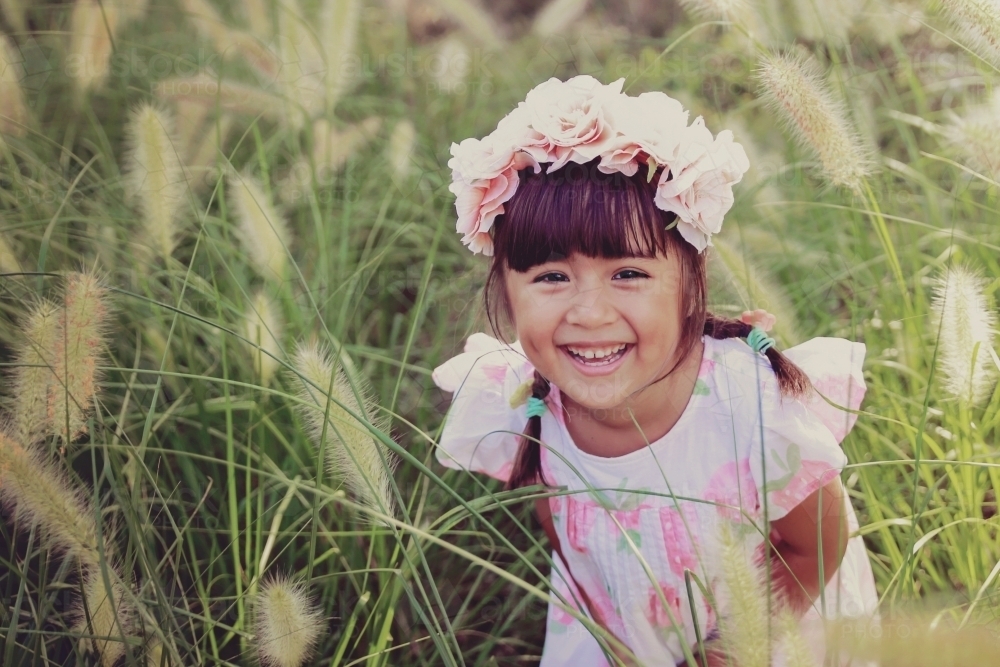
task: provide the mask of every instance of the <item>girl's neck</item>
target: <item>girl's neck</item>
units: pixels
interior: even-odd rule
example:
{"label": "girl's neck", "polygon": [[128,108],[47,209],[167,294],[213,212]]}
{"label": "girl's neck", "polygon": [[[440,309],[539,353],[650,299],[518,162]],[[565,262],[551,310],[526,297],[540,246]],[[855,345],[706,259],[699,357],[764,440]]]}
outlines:
{"label": "girl's neck", "polygon": [[[626,455],[643,448],[667,434],[677,422],[685,410],[693,394],[704,352],[704,343],[700,337],[691,351],[678,367],[666,378],[647,387],[613,409],[595,410],[579,405],[565,394],[561,395],[567,429],[577,447],[583,452],[597,456],[611,458]],[[636,427],[637,422],[641,432]]]}

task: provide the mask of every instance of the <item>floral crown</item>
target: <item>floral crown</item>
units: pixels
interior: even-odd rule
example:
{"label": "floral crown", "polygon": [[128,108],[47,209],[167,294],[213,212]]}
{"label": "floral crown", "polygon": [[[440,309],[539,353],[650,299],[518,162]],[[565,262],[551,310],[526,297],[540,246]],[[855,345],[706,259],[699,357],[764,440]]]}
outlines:
{"label": "floral crown", "polygon": [[599,157],[598,169],[606,175],[617,171],[631,178],[643,163],[648,165],[650,180],[658,166],[664,166],[657,185],[654,201],[658,208],[676,213],[679,233],[700,251],[711,244],[711,235],[720,232],[723,218],[733,204],[732,186],[740,181],[750,165],[742,146],[734,142],[731,130],[722,130],[714,139],[700,116],[688,127],[688,111],[676,100],[661,92],[647,92],[633,98],[621,92],[623,77],[606,86],[590,75],[578,75],[564,82],[554,77],[534,87],[520,104],[499,122],[496,130],[482,139],[470,138],[451,145],[452,182],[448,189],[456,195],[457,231],[473,253],[494,254],[490,230],[497,215],[504,213],[504,205],[514,194],[520,181],[516,172],[529,166],[538,174],[542,163],[550,163],[545,173],[553,172],[570,162],[582,164]]}

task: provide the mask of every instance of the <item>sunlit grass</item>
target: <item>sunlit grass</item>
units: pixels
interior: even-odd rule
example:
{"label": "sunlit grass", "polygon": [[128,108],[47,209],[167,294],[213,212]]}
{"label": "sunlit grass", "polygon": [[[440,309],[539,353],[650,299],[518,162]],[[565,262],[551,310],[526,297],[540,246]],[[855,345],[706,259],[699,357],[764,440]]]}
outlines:
{"label": "sunlit grass", "polygon": [[[606,82],[625,75],[630,94],[663,89],[706,117],[735,117],[764,155],[752,181],[740,185],[720,243],[712,307],[733,314],[772,298],[787,342],[832,334],[866,342],[867,394],[857,426],[843,445],[851,463],[842,476],[861,521],[885,615],[928,604],[955,641],[971,644],[996,625],[999,396],[992,382],[976,383],[978,401],[963,400],[949,379],[962,375],[953,352],[964,336],[935,325],[932,306],[942,277],[959,265],[981,273],[976,306],[993,314],[1000,273],[996,156],[989,141],[968,143],[997,79],[992,54],[967,27],[953,33],[948,15],[927,17],[934,27],[844,41],[861,19],[820,40],[803,18],[808,3],[774,3],[794,20],[768,28],[807,45],[835,101],[844,81],[872,97],[879,169],[852,168],[847,177],[862,196],[828,189],[820,175],[845,166],[831,147],[795,145],[764,105],[750,76],[762,53],[741,38],[740,27],[677,25],[666,35],[610,42],[549,11],[519,32],[476,4],[447,0],[435,16],[403,20],[378,6],[344,0],[294,3],[179,3],[200,16],[191,22],[171,4],[79,1],[40,12],[22,3],[28,23],[5,38],[0,98],[0,271],[0,310],[0,387],[16,438],[3,440],[3,475],[22,474],[2,492],[37,495],[35,515],[9,505],[0,522],[0,664],[54,665],[123,657],[119,664],[250,665],[260,654],[257,598],[279,574],[308,585],[323,623],[309,665],[516,665],[537,660],[543,639],[548,551],[523,492],[501,492],[494,480],[440,468],[432,449],[449,398],[430,382],[430,369],[460,350],[468,333],[489,330],[478,303],[486,267],[459,243],[447,168],[449,142],[486,134],[538,81],[588,71]],[[77,408],[68,422],[76,444],[45,434],[50,376],[46,322],[59,324],[66,274],[97,266],[107,292],[109,319],[94,370],[103,379]],[[147,140],[177,152],[137,171],[134,111],[146,102],[183,124],[173,132],[148,122]],[[293,68],[276,77],[273,59],[293,46],[270,43],[275,35],[326,35],[329,24],[344,28],[336,40],[319,40]],[[325,353],[322,392],[296,361],[295,352],[312,340]],[[370,385],[371,402],[359,401],[345,379],[327,399],[334,367]],[[339,436],[363,443],[365,471],[354,479]],[[420,20],[444,25],[451,43],[408,33]],[[977,356],[979,379],[999,365],[983,334]],[[89,631],[76,612],[81,595],[97,608]],[[379,478],[378,465],[396,459],[394,474]],[[903,619],[916,634],[932,620]],[[29,352],[21,347],[25,335],[43,344]],[[315,72],[335,60],[344,70]],[[42,443],[30,453],[17,439]]]}

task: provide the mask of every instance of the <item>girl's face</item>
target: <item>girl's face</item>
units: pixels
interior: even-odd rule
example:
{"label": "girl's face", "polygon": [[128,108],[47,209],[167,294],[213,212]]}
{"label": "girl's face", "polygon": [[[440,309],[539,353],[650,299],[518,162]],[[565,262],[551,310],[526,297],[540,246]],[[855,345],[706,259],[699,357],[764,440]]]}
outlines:
{"label": "girl's face", "polygon": [[529,360],[541,374],[556,385],[564,397],[564,405],[573,403],[588,410],[607,410],[628,405],[639,396],[638,392],[672,368],[681,334],[683,300],[680,263],[676,256],[659,254],[654,258],[593,258],[575,253],[564,259],[558,259],[533,267],[523,274],[508,269],[505,273],[506,290],[519,340]]}

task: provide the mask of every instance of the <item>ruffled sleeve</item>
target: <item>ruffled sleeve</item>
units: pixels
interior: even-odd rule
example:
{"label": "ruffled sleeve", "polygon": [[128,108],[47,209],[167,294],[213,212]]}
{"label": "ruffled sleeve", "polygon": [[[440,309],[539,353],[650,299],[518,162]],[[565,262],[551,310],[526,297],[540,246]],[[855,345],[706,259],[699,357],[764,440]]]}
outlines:
{"label": "ruffled sleeve", "polygon": [[446,467],[483,473],[504,481],[508,479],[518,447],[519,437],[527,422],[526,408],[523,404],[516,407],[510,406],[510,399],[520,385],[531,378],[534,370],[518,342],[509,345],[483,333],[475,333],[468,338],[463,352],[433,369],[432,378],[437,387],[454,394],[435,453],[438,461]]}
{"label": "ruffled sleeve", "polygon": [[805,372],[813,386],[808,395],[798,399],[781,396],[773,374],[768,373],[763,383],[759,428],[753,438],[750,455],[750,470],[759,491],[762,516],[765,502],[769,520],[780,519],[819,488],[838,476],[849,461],[839,445],[855,423],[857,415],[829,404],[817,392],[836,405],[855,410],[859,408],[866,390],[861,366],[866,352],[865,345],[844,339],[820,337],[783,351],[785,355]]}

